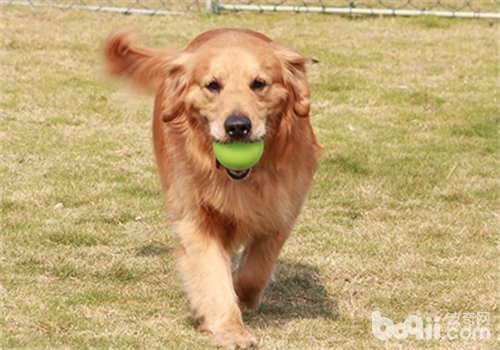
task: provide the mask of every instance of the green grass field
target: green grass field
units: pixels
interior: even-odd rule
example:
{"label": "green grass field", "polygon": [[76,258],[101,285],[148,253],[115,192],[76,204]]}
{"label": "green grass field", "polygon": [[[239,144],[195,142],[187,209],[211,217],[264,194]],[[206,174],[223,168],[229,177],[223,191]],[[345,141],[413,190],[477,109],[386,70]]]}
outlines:
{"label": "green grass field", "polygon": [[[178,285],[172,258],[172,237],[155,169],[150,136],[153,97],[136,94],[121,83],[102,78],[99,46],[110,31],[124,27],[135,28],[146,34],[142,44],[153,47],[184,46],[201,31],[224,26],[254,28],[321,61],[308,70],[312,93],[312,122],[325,153],[306,207],[280,257],[275,281],[269,287],[258,311],[244,316],[250,330],[259,338],[261,349],[498,349],[500,345],[499,318],[499,121],[500,109],[498,21],[421,18],[382,18],[284,14],[231,14],[212,16],[157,17],[1,6],[1,349],[210,349],[208,337],[196,331],[188,313],[187,302]],[[490,313],[490,339],[417,340],[413,334],[404,339],[377,340],[372,332],[371,314],[376,311],[398,324],[411,315],[441,317],[441,334],[446,336],[448,313]]]}

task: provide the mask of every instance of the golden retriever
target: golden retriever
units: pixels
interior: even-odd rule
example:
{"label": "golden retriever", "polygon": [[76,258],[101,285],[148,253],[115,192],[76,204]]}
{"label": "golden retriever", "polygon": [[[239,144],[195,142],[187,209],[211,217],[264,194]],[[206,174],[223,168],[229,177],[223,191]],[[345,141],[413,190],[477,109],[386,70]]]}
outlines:
{"label": "golden retriever", "polygon": [[[201,34],[183,50],[155,50],[130,46],[131,32],[122,31],[111,35],[103,47],[110,75],[126,77],[156,94],[153,124],[154,148],[161,181],[176,237],[175,251],[177,268],[194,316],[200,323],[200,328],[212,334],[214,344],[229,348],[249,348],[257,345],[257,341],[244,327],[241,311],[256,309],[272,274],[275,262],[304,204],[317,167],[319,149],[309,119],[309,91],[305,66],[307,58],[255,31],[240,29],[216,29]],[[265,149],[262,158],[252,169],[233,171],[224,168],[215,158],[211,143],[250,142],[264,140]],[[246,243],[237,271],[231,272],[231,252]]]}

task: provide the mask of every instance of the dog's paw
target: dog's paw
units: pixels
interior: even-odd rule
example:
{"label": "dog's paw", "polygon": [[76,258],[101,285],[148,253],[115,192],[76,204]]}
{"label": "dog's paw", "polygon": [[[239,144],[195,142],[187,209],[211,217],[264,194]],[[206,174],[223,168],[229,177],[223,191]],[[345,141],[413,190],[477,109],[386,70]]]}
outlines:
{"label": "dog's paw", "polygon": [[248,297],[244,299],[240,299],[238,302],[239,307],[242,312],[250,312],[256,310],[260,303],[260,296]]}
{"label": "dog's paw", "polygon": [[238,297],[238,303],[239,307],[242,312],[246,312],[255,310],[259,305],[260,303],[262,291],[260,288],[246,286],[238,281],[234,285],[235,291]]}
{"label": "dog's paw", "polygon": [[216,334],[213,336],[212,343],[213,345],[227,349],[246,349],[257,348],[258,342],[255,337],[245,330],[246,331],[234,332],[228,332],[220,334]]}

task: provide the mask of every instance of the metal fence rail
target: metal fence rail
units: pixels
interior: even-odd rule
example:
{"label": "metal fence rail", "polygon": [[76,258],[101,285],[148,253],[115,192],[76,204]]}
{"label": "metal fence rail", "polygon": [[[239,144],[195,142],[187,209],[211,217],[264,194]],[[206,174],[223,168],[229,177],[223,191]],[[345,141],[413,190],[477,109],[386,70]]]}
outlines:
{"label": "metal fence rail", "polygon": [[85,9],[97,11],[103,11],[125,13],[139,13],[153,15],[180,14],[188,12],[204,12],[219,13],[223,11],[247,11],[304,12],[373,15],[402,15],[406,16],[425,15],[431,15],[451,17],[482,18],[500,19],[500,0],[49,0],[27,1],[0,0],[0,4],[20,5],[37,7],[48,6],[64,9]]}
{"label": "metal fence rail", "polygon": [[329,13],[370,15],[401,15],[405,16],[430,15],[449,17],[484,18],[500,18],[500,1],[496,0],[483,1],[473,0],[368,0],[360,1],[338,0],[245,0],[220,0],[224,2],[218,5],[219,10],[281,11],[304,12]]}
{"label": "metal fence rail", "polygon": [[[35,7],[53,7],[63,9],[81,9],[105,12],[114,12],[126,14],[130,14],[134,13],[152,15],[162,15],[183,14],[187,12],[201,12],[209,10],[204,7],[207,0],[43,0],[33,1],[1,0],[0,4],[11,5],[17,5]],[[211,7],[209,12],[215,12]]]}

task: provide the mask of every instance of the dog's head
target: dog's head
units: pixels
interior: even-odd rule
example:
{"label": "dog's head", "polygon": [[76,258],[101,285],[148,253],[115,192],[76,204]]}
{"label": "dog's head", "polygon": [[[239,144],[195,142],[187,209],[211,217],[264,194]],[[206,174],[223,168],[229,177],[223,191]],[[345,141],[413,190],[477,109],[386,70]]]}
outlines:
{"label": "dog's head", "polygon": [[[196,123],[203,126],[207,137],[212,141],[221,143],[242,142],[254,142],[264,139],[283,136],[293,127],[295,118],[305,117],[309,116],[309,90],[305,73],[305,58],[294,51],[259,34],[253,32],[232,30],[195,40],[187,49],[171,60],[164,95],[163,121],[169,122],[184,113]],[[234,179],[241,179],[247,176],[250,169],[238,172],[226,171]]]}

